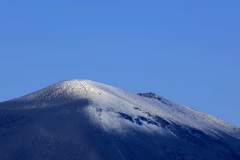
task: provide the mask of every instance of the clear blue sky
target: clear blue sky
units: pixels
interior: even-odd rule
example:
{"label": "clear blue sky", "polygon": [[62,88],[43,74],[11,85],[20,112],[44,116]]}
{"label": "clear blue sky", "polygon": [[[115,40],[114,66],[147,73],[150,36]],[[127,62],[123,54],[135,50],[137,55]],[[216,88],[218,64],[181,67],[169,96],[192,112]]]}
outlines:
{"label": "clear blue sky", "polygon": [[34,1],[30,0],[14,1],[0,0],[0,102],[24,95],[60,81],[68,79],[88,79],[119,87],[134,93],[152,91],[171,100],[198,110],[212,114],[236,125],[240,126],[240,0],[234,0],[229,1],[223,0],[180,1],[140,0],[90,0],[54,1],[48,0]]}

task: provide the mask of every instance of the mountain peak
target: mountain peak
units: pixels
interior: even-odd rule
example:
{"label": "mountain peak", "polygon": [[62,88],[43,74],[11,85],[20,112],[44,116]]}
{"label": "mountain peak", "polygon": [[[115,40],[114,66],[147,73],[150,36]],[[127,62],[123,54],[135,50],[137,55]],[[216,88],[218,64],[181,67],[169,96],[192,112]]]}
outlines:
{"label": "mountain peak", "polygon": [[94,82],[89,80],[88,80],[77,79],[73,80],[68,80],[62,81],[58,83],[52,85],[44,89],[47,90],[58,92],[64,92],[68,93],[72,91],[73,91],[85,90],[85,86],[84,86],[85,84],[89,85],[89,84]]}
{"label": "mountain peak", "polygon": [[89,87],[94,82],[89,80],[65,80],[42,89],[16,99],[10,100],[10,101],[15,103],[21,102],[21,104],[24,104],[24,107],[36,108],[49,106],[50,105],[55,105],[63,102],[65,103],[73,100],[80,99],[85,99],[88,91],[87,90],[85,86],[85,85]]}
{"label": "mountain peak", "polygon": [[63,159],[120,159],[196,159],[239,159],[240,138],[239,129],[232,125],[208,114],[200,112],[184,106],[178,105],[152,92],[135,94],[126,91],[115,87],[87,80],[67,80],[55,84],[25,96],[8,101],[0,103],[0,159],[59,159],[60,156]]}

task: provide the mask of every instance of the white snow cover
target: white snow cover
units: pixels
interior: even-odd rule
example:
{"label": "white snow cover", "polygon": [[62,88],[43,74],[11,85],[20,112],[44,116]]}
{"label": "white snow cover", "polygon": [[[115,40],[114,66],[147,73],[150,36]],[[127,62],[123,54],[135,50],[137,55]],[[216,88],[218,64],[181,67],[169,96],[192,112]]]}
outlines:
{"label": "white snow cover", "polygon": [[[155,99],[143,97],[118,88],[88,80],[70,80],[58,83],[41,90],[25,96],[10,101],[13,102],[32,102],[27,105],[23,105],[24,109],[53,107],[64,101],[65,102],[81,99],[87,99],[91,101],[91,103],[85,110],[86,114],[91,118],[92,122],[101,127],[108,132],[121,133],[127,132],[127,128],[132,128],[148,132],[156,132],[164,134],[165,130],[145,121],[139,120],[142,125],[136,125],[137,116],[149,118],[149,115],[153,115],[161,117],[170,123],[173,122],[202,130],[205,133],[209,135],[220,137],[223,132],[236,137],[240,138],[239,129],[232,125],[222,120],[208,114],[200,112],[190,108],[178,105],[161,97],[163,101]],[[125,114],[131,116],[132,120],[126,120],[121,117],[120,114]],[[21,108],[21,106],[15,106],[15,108]],[[169,103],[164,103],[164,100]]]}
{"label": "white snow cover", "polygon": [[92,160],[152,160],[167,159],[171,160],[175,159],[198,160],[206,159],[217,160],[240,160],[240,129],[222,120],[208,114],[186,107],[177,104],[154,94],[151,96],[144,94],[137,95],[115,87],[87,80],[72,80],[61,82],[22,97],[0,103],[0,160],[36,160],[40,159],[49,160],[77,160],[81,159]]}

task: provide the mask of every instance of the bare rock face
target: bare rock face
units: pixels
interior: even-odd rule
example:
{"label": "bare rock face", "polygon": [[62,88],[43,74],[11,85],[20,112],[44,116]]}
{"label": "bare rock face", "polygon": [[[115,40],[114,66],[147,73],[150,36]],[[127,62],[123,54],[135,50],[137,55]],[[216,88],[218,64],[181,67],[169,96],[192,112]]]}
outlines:
{"label": "bare rock face", "polygon": [[145,97],[156,99],[161,100],[161,98],[159,96],[152,92],[147,92],[149,93],[138,93],[138,95]]}
{"label": "bare rock face", "polygon": [[130,160],[134,159],[143,160],[157,160],[161,159],[174,160],[182,159],[185,160],[201,160],[205,159],[218,160],[240,160],[240,129],[211,115],[194,110],[174,103],[153,93],[145,93],[133,94],[118,88],[87,80],[72,80],[61,82],[25,96],[8,101],[0,103],[0,159],[3,160],[56,160],[80,159],[95,160]]}

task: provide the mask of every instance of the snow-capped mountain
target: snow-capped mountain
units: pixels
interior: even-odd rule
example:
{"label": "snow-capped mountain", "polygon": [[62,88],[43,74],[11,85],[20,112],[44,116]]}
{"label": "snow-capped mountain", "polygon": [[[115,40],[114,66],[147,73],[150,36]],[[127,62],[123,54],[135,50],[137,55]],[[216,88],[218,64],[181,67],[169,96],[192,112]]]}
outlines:
{"label": "snow-capped mountain", "polygon": [[163,159],[166,160],[201,160],[240,160],[240,129],[222,120],[208,114],[197,111],[174,103],[153,93],[147,93],[133,94],[121,89],[103,84],[87,80],[73,80],[61,82],[25,96],[8,101],[0,103],[0,160],[49,160],[73,159],[94,160],[157,160]]}

